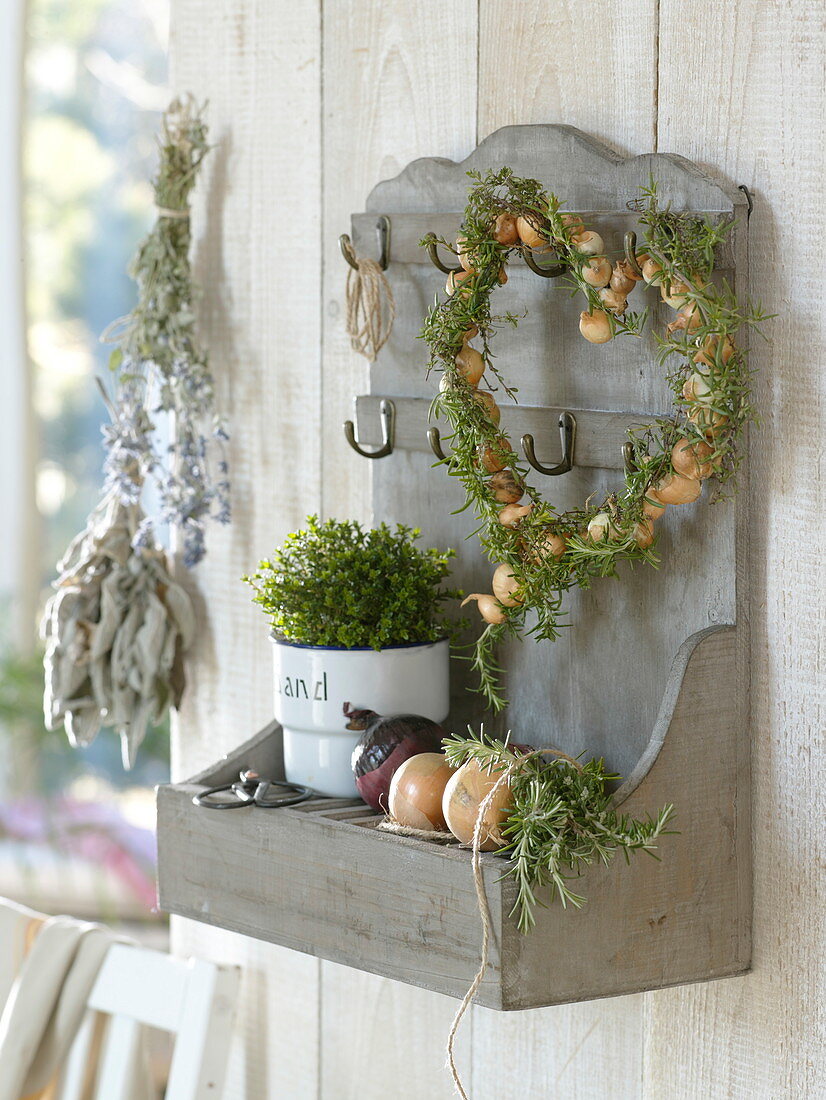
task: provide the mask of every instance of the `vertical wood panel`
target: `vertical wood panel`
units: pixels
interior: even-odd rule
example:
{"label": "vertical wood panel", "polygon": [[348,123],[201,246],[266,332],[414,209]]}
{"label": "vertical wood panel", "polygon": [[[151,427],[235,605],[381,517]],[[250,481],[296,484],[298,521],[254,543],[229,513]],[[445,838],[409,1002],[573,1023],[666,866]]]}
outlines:
{"label": "vertical wood panel", "polygon": [[[216,4],[203,0],[177,0],[173,12],[172,53],[176,88],[209,99],[210,137],[215,146],[207,161],[196,220],[198,273],[205,290],[202,315],[218,386],[218,400],[230,417],[234,519],[228,530],[210,530],[208,558],[195,575],[200,623],[197,647],[188,665],[190,683],[174,743],[174,772],[189,774],[249,736],[272,716],[272,665],[265,621],[238,579],[320,503],[320,355],[318,335],[320,306],[320,16],[317,4]],[[318,1070],[318,966],[317,960],[176,920],[175,949],[242,963],[245,973],[239,1019],[225,1095],[236,1099],[316,1095]]]}
{"label": "vertical wood panel", "polygon": [[[655,149],[656,54],[657,0],[633,0],[619,5],[601,0],[584,5],[572,1],[549,4],[536,0],[519,5],[517,18],[513,5],[503,0],[480,0],[479,138],[508,123],[566,122],[606,141],[621,152],[644,153]],[[574,1097],[627,1100],[641,1096],[642,1034],[642,996],[629,996],[607,1003],[583,1004],[504,1016],[482,1008],[473,1009],[472,1079],[474,1100],[537,1100],[563,1092]]]}
{"label": "vertical wood panel", "polygon": [[[368,391],[369,364],[351,350],[344,329],[344,287],[347,269],[337,248],[338,234],[350,231],[350,213],[363,210],[368,193],[379,180],[396,175],[410,160],[430,154],[462,159],[476,144],[476,5],[425,0],[413,6],[403,0],[332,0],[324,8],[324,198],[323,459],[322,490],[324,514],[379,522],[383,517],[369,515],[371,466],[346,446],[341,425],[353,413],[352,397]],[[456,1004],[449,999],[330,963],[322,963],[321,1088],[324,1099],[385,1097],[447,1099],[453,1092],[443,1067],[445,1039]],[[372,371],[381,378],[381,356]]]}
{"label": "vertical wood panel", "polygon": [[813,743],[824,727],[823,654],[818,645],[824,600],[823,568],[817,540],[803,534],[823,508],[822,482],[815,472],[822,461],[822,370],[821,239],[802,227],[822,226],[824,162],[822,138],[824,71],[823,7],[807,0],[778,3],[744,0],[721,6],[711,0],[661,1],[659,150],[677,152],[710,165],[754,190],[755,207],[750,226],[750,292],[778,317],[765,326],[769,342],[751,341],[757,401],[764,423],[751,434],[751,559],[749,575],[752,633],[753,842],[755,863],[753,972],[744,978],[647,995],[648,1040],[644,1081],[647,1096],[734,1098],[814,1097],[822,1093],[824,1079],[822,953],[826,930],[823,901],[822,785],[812,765]]}

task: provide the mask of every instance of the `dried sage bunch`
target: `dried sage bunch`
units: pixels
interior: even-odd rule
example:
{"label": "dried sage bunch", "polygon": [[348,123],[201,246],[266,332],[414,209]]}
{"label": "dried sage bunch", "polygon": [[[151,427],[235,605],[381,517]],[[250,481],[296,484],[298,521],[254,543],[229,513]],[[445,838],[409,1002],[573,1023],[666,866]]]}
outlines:
{"label": "dried sage bunch", "polygon": [[[226,430],[214,407],[214,386],[207,355],[196,338],[194,303],[198,292],[192,281],[189,253],[191,241],[189,199],[201,164],[208,150],[206,126],[191,96],[173,101],[164,116],[160,137],[160,163],[154,187],[158,216],[155,226],[138,249],[128,271],[137,283],[138,301],[132,313],[110,325],[101,339],[116,345],[109,359],[115,382],[113,423],[104,428],[106,488],[114,490],[125,505],[139,501],[145,478],[155,482],[159,521],[178,531],[184,564],[192,569],[205,555],[205,520],[211,517],[224,525],[230,521],[228,467],[225,452]],[[145,519],[137,535],[138,541],[151,539],[151,520]]]}
{"label": "dried sage bunch", "polygon": [[145,483],[155,484],[159,521],[178,531],[185,565],[191,569],[205,555],[205,519],[229,522],[229,486],[224,446],[228,436],[214,410],[214,388],[206,354],[196,340],[194,305],[196,291],[191,280],[189,198],[207,148],[205,124],[191,97],[173,101],[165,115],[160,138],[160,165],[154,185],[158,216],[156,225],[141,245],[129,269],[138,287],[138,302],[132,313],[111,325],[103,337],[116,345],[109,360],[115,387],[110,397],[101,386],[112,422],[103,428],[106,451],[103,497],[57,567],[56,591],[47,604],[42,631],[46,643],[44,711],[49,730],[63,725],[72,745],[88,745],[105,724],[121,735],[124,766],[131,769],[149,722],[159,723],[170,706],[178,707],[184,687],[183,657],[195,633],[195,616],[187,592],[173,580],[167,558],[141,505]]}

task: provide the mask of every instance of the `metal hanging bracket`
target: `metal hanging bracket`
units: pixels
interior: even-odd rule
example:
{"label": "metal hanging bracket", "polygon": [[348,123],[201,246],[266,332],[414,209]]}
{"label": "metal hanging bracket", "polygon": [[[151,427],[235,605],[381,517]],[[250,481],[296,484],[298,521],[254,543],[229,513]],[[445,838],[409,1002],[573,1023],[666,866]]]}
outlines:
{"label": "metal hanging bracket", "polygon": [[559,418],[559,427],[562,450],[562,458],[559,463],[551,467],[541,464],[536,458],[534,446],[534,439],[532,434],[526,434],[522,436],[521,443],[523,451],[528,462],[535,470],[546,475],[554,476],[569,472],[574,466],[574,451],[576,431],[576,419],[570,412],[563,412]]}
{"label": "metal hanging bracket", "polygon": [[362,457],[370,459],[377,459],[393,454],[395,431],[395,403],[389,399],[382,399],[380,406],[380,414],[382,426],[382,443],[380,447],[372,451],[365,450],[356,438],[354,421],[350,420],[344,421],[344,432],[346,440],[352,449]]}
{"label": "metal hanging bracket", "polygon": [[449,460],[449,456],[445,454],[441,444],[440,431],[437,427],[430,427],[427,431],[427,438],[431,449],[437,460],[441,462],[445,462]]}
{"label": "metal hanging bracket", "polygon": [[452,274],[457,273],[463,270],[462,266],[449,267],[443,263],[438,254],[438,243],[436,235],[430,231],[425,238],[427,251],[431,262],[436,268],[445,274]]}

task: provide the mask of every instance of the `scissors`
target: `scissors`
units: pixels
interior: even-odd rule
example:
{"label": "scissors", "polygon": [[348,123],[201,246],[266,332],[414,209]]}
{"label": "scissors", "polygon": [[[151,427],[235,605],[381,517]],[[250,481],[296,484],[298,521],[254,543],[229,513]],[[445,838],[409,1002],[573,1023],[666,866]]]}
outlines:
{"label": "scissors", "polygon": [[[194,804],[201,807],[220,810],[240,808],[246,806],[255,805],[262,808],[276,808],[296,804],[314,796],[315,792],[311,788],[283,781],[265,780],[253,769],[243,769],[238,780],[207,789],[192,798]],[[279,793],[272,797],[267,797],[271,788],[281,788],[285,793]],[[230,797],[221,799],[214,797],[228,791]]]}

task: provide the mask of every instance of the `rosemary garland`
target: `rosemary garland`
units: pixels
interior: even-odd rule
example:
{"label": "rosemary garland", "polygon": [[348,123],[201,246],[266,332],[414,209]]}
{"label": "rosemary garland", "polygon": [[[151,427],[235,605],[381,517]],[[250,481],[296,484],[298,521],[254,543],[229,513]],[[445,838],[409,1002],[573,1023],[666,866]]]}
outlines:
{"label": "rosemary garland", "polygon": [[[497,713],[506,706],[495,649],[505,637],[526,635],[553,641],[563,628],[563,598],[568,589],[589,587],[596,578],[614,576],[623,560],[658,565],[654,521],[671,505],[699,498],[703,481],[713,474],[719,485],[712,499],[722,498],[722,487],[733,480],[740,460],[737,444],[754,413],[750,400],[750,370],[745,349],[733,342],[741,326],[757,328],[768,316],[751,302],[742,308],[726,281],[712,282],[716,248],[731,229],[731,222],[711,224],[697,216],[660,207],[654,181],[628,206],[639,211],[645,239],[634,268],[622,259],[612,263],[598,234],[587,230],[578,215],[562,211],[560,200],[534,179],[520,178],[504,168],[484,175],[474,172],[458,243],[439,242],[457,254],[464,270],[449,277],[446,296],[429,309],[421,335],[430,349],[428,370],[441,372],[440,388],[430,411],[447,419],[452,428],[447,471],[463,483],[467,505],[476,513],[480,541],[490,561],[497,563],[492,594],[473,594],[486,626],[477,640],[471,661],[487,704]],[[559,512],[528,482],[528,470],[499,426],[500,410],[490,390],[478,388],[482,380],[517,400],[494,361],[490,342],[498,329],[519,324],[514,313],[492,314],[491,294],[506,278],[507,259],[526,248],[552,252],[567,269],[566,282],[586,299],[579,330],[588,341],[602,344],[618,336],[642,336],[648,313],[628,310],[627,296],[641,278],[660,287],[663,299],[678,312],[664,335],[657,335],[660,363],[680,359],[667,378],[675,396],[675,414],[628,433],[634,461],[622,489],[568,512]]]}

